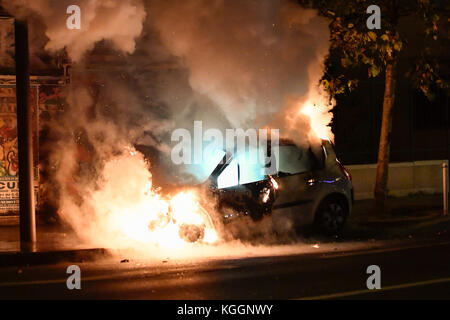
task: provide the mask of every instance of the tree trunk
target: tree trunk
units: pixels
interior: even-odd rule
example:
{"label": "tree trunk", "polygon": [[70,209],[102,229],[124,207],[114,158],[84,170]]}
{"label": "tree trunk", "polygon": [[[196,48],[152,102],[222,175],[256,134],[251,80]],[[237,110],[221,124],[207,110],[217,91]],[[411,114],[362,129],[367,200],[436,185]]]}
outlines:
{"label": "tree trunk", "polygon": [[385,74],[385,87],[383,103],[382,124],[381,128],[377,167],[376,182],[374,192],[375,199],[378,206],[383,206],[387,193],[388,169],[390,154],[390,144],[392,123],[395,94],[395,62],[387,63]]}

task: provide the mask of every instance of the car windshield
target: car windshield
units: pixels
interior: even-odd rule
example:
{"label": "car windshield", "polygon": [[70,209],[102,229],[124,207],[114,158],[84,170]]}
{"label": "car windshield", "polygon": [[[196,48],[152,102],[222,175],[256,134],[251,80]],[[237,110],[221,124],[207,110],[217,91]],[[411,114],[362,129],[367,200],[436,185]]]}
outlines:
{"label": "car windshield", "polygon": [[[247,157],[243,156],[235,158],[225,156],[213,171],[210,178],[219,189],[241,185],[264,180],[266,177],[264,173],[264,166],[258,162],[252,161]],[[272,154],[274,155],[273,159],[277,175],[292,175],[299,174],[310,171],[312,166],[310,153],[294,145],[281,145],[273,149]]]}
{"label": "car windshield", "polygon": [[254,182],[264,180],[264,167],[257,163],[253,163],[244,157],[239,157],[232,160],[225,168],[220,174],[217,178],[217,188],[225,188]]}

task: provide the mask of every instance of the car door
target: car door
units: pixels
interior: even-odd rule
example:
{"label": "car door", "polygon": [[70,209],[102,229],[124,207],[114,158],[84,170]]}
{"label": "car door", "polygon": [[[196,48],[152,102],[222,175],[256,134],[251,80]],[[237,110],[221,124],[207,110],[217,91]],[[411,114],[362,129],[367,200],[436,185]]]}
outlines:
{"label": "car door", "polygon": [[277,195],[273,210],[291,208],[296,212],[310,209],[316,193],[313,172],[313,164],[310,151],[301,149],[295,145],[280,145],[278,148],[277,170],[276,179],[278,186]]}

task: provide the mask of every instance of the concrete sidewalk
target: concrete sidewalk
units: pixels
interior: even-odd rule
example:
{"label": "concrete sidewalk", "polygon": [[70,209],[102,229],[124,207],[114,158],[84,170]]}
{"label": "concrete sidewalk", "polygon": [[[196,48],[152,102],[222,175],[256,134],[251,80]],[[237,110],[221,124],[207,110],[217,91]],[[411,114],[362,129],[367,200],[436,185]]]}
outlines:
{"label": "concrete sidewalk", "polygon": [[443,214],[442,195],[416,194],[406,197],[401,197],[395,198],[393,197],[386,199],[384,210],[376,209],[374,200],[363,200],[355,201],[353,209],[341,238],[348,240],[353,238],[358,240],[367,239],[377,239],[422,238],[426,239],[439,237],[446,234],[450,234],[450,215],[444,216]]}
{"label": "concrete sidewalk", "polygon": [[[86,245],[82,243],[80,239],[69,229],[59,226],[49,226],[37,226],[37,251],[49,251],[73,249],[86,249]],[[20,235],[19,226],[4,226],[0,227],[0,252],[15,252],[20,251]]]}
{"label": "concrete sidewalk", "polygon": [[415,194],[405,197],[390,197],[386,200],[384,209],[375,209],[375,203],[373,199],[355,201],[349,221],[353,223],[364,225],[369,225],[400,226],[414,224],[436,219],[445,218],[443,214],[443,202],[442,195],[436,194]]}
{"label": "concrete sidewalk", "polygon": [[37,226],[37,238],[36,249],[31,252],[21,252],[20,247],[20,234],[18,225],[12,226],[0,226],[0,267],[16,265],[50,264],[61,262],[76,262],[87,261],[104,256],[108,256],[108,250],[100,248],[93,248],[88,245],[83,243],[71,230],[60,226]]}

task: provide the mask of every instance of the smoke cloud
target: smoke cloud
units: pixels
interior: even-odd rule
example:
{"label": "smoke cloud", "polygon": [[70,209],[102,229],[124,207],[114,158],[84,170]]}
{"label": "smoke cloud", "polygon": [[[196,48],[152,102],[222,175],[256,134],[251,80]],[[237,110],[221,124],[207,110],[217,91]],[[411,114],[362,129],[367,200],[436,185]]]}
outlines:
{"label": "smoke cloud", "polygon": [[[289,136],[306,147],[310,142],[310,131],[311,121],[307,114],[298,112],[306,101],[313,97],[318,98],[318,82],[323,69],[323,60],[328,51],[329,30],[326,20],[317,16],[315,11],[303,8],[290,1],[277,1],[195,0],[182,2],[170,0],[151,2],[149,6],[149,20],[154,29],[158,30],[163,44],[173,55],[180,58],[182,65],[189,70],[189,83],[193,90],[211,99],[223,112],[234,127],[247,128],[256,128],[268,125],[283,129],[288,121],[290,132],[280,134]],[[314,110],[325,118],[325,127],[332,119],[328,112],[330,108],[328,100],[321,97],[319,101],[311,101],[317,105],[325,105],[323,110]]]}
{"label": "smoke cloud", "polygon": [[[308,147],[318,143],[318,136],[333,137],[330,128],[332,104],[317,86],[323,70],[323,60],[328,51],[328,23],[312,10],[302,8],[292,1],[254,0],[191,0],[187,1],[165,0],[146,1],[142,0],[77,0],[81,10],[81,30],[67,30],[66,25],[66,7],[74,3],[65,0],[1,1],[6,9],[18,17],[39,16],[39,24],[46,24],[46,51],[54,52],[64,49],[75,64],[72,70],[72,82],[68,92],[68,108],[51,126],[53,140],[51,166],[55,168],[54,179],[59,189],[58,207],[60,215],[73,226],[77,233],[92,244],[120,246],[131,244],[123,239],[133,231],[120,228],[138,222],[149,211],[160,211],[159,203],[148,206],[148,191],[156,198],[160,197],[152,180],[159,174],[159,170],[148,171],[148,163],[132,146],[147,146],[159,151],[162,157],[161,164],[172,177],[184,178],[185,168],[174,167],[170,161],[170,133],[177,128],[192,129],[194,120],[202,120],[204,128],[262,128],[267,126],[280,129],[281,137],[290,138],[302,146]],[[100,42],[117,51],[126,61],[123,72],[103,71],[93,76],[82,61]],[[143,239],[132,237],[134,243]]]}
{"label": "smoke cloud", "polygon": [[49,38],[44,48],[52,53],[65,48],[73,61],[79,61],[87,51],[93,49],[96,42],[103,40],[108,40],[115,49],[131,54],[135,48],[135,39],[141,34],[143,24],[146,14],[142,0],[85,0],[75,1],[81,10],[81,30],[67,30],[66,21],[69,16],[66,12],[67,8],[75,2],[70,0],[16,0],[12,1],[7,0],[0,2],[6,9],[18,17],[25,17],[31,14],[38,14],[47,27],[45,34]]}

